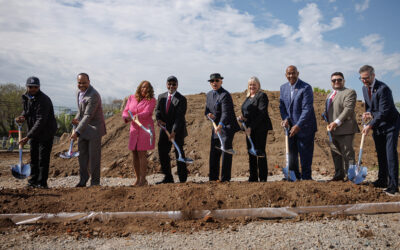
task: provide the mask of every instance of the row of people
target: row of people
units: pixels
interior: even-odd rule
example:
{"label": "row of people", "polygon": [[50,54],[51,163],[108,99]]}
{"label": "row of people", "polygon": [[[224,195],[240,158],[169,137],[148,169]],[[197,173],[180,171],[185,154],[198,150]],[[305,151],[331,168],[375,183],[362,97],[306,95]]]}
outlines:
{"label": "row of people", "polygon": [[[134,185],[146,185],[147,158],[146,151],[154,149],[154,127],[152,115],[155,108],[157,124],[164,126],[169,133],[160,129],[158,148],[160,163],[164,178],[160,183],[169,183],[174,181],[172,176],[169,155],[172,145],[170,140],[174,139],[183,152],[184,139],[187,135],[185,116],[187,107],[187,99],[178,92],[178,79],[172,75],[166,82],[167,92],[162,94],[155,100],[153,87],[149,81],[142,81],[137,88],[135,94],[129,97],[122,115],[125,122],[131,122],[129,148],[132,152],[134,170],[137,178]],[[375,79],[374,69],[366,64],[360,70],[360,79],[364,84],[363,89],[366,111],[362,117],[372,121],[361,131],[366,134],[372,129],[378,156],[379,168],[378,180],[373,184],[378,187],[387,187],[389,193],[398,192],[398,165],[397,142],[400,126],[400,116],[394,104],[391,92],[387,85]],[[315,134],[317,127],[313,103],[313,92],[311,86],[299,78],[299,73],[296,67],[292,65],[286,68],[287,82],[280,87],[280,112],[282,120],[281,126],[289,129],[289,169],[294,171],[297,179],[312,180],[311,169]],[[89,75],[82,73],[77,76],[79,91],[77,95],[78,112],[72,123],[77,126],[70,139],[78,139],[80,174],[80,181],[76,187],[84,187],[91,176],[91,185],[100,185],[101,138],[106,132],[100,95],[90,84]],[[31,138],[31,157],[32,175],[29,181],[30,185],[47,187],[48,164],[52,145],[43,139],[53,138],[56,128],[51,101],[40,89],[39,78],[32,77],[27,80],[27,92],[24,96],[24,112],[17,120],[21,122],[28,118],[28,135],[19,142],[23,144]],[[233,108],[233,102],[230,93],[222,87],[223,78],[218,72],[210,75],[209,82],[212,90],[207,93],[205,116],[217,124],[211,133],[209,168],[209,181],[231,181],[232,154],[220,151],[216,147],[232,148],[232,143],[235,133],[240,130]],[[345,80],[342,73],[336,71],[331,77],[333,91],[327,98],[325,113],[333,139],[333,143],[338,151],[331,150],[335,168],[334,181],[345,179],[349,163],[355,162],[353,144],[354,134],[359,131],[355,118],[356,91],[344,87]],[[268,130],[272,130],[272,124],[268,114],[268,96],[261,90],[259,78],[253,77],[249,79],[246,98],[241,108],[243,113],[238,117],[244,123],[257,151],[266,157],[256,157],[249,153],[249,181],[266,181],[268,176],[267,159],[265,152]],[[187,178],[187,168],[184,162],[177,161],[179,181],[184,183]],[[129,112],[146,127],[151,128],[153,138],[134,122]],[[220,141],[217,134],[221,136],[224,145],[220,145]],[[247,148],[251,147],[249,139],[247,139]],[[38,136],[39,131],[47,136]],[[177,159],[179,153],[175,151]],[[301,173],[299,168],[299,156]]]}

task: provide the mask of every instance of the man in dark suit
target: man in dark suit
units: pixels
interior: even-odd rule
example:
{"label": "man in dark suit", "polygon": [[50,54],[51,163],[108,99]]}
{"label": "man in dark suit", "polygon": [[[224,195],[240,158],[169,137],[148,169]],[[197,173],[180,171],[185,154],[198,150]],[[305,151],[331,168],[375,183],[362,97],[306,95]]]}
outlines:
{"label": "man in dark suit", "polygon": [[89,177],[89,172],[91,177],[91,186],[95,186],[100,185],[101,144],[101,138],[106,134],[106,130],[102,107],[101,98],[99,94],[90,84],[89,76],[85,73],[80,73],[77,77],[78,88],[79,90],[77,94],[78,112],[72,122],[76,127],[75,132],[71,135],[71,139],[76,140],[79,136],[78,147],[80,153],[78,159],[80,167],[80,180],[76,187],[85,187]]}
{"label": "man in dark suit", "polygon": [[348,170],[350,164],[355,164],[355,154],[353,146],[354,134],[360,131],[359,130],[356,119],[355,108],[357,97],[355,90],[346,88],[344,76],[341,72],[334,72],[331,76],[331,82],[333,91],[327,96],[325,111],[325,115],[329,123],[328,128],[332,135],[332,142],[336,150],[331,149],[331,153],[335,168],[335,174],[331,181],[341,181],[345,180]]}
{"label": "man in dark suit", "polygon": [[212,130],[209,165],[210,170],[209,173],[209,181],[215,181],[219,180],[220,162],[221,154],[222,156],[222,166],[221,181],[230,181],[231,177],[232,155],[217,149],[216,146],[221,147],[220,142],[216,133],[220,133],[224,144],[224,149],[232,149],[232,143],[235,133],[240,130],[234,111],[232,98],[229,92],[222,88],[223,78],[219,73],[212,73],[209,80],[212,90],[207,93],[205,115],[213,120],[217,124],[217,128]]}
{"label": "man in dark suit", "polygon": [[[310,180],[312,179],[312,173],[311,169],[314,147],[314,139],[317,128],[316,120],[313,105],[313,91],[311,86],[298,78],[299,72],[295,66],[292,65],[286,68],[286,76],[289,81],[280,87],[280,112],[282,120],[282,127],[290,128],[289,135],[289,169],[294,171],[297,179]],[[299,168],[298,155],[300,155],[300,159],[302,171],[300,175]]]}
{"label": "man in dark suit", "polygon": [[362,115],[364,119],[372,119],[367,126],[363,129],[362,133],[368,134],[369,130],[373,129],[373,138],[375,143],[379,167],[378,178],[373,184],[376,187],[388,188],[384,191],[389,194],[393,194],[399,191],[398,186],[399,165],[397,148],[400,125],[400,115],[395,106],[390,88],[385,84],[375,78],[374,68],[368,65],[364,65],[359,69],[360,79],[363,83],[363,94],[365,101],[366,112]]}
{"label": "man in dark suit", "polygon": [[[165,176],[163,180],[156,184],[167,183],[172,183],[174,182],[172,174],[169,153],[172,146],[171,140],[174,139],[181,151],[183,157],[185,157],[183,147],[184,143],[184,139],[187,135],[186,123],[185,116],[187,108],[187,99],[177,91],[178,85],[178,79],[174,76],[169,76],[166,85],[168,90],[169,91],[159,95],[156,108],[156,119],[158,123],[166,128],[170,134],[169,138],[164,130],[160,128],[160,132],[158,146],[158,150],[162,171]],[[186,182],[187,178],[187,168],[186,163],[176,160],[178,171],[179,179],[181,183]],[[180,156],[175,148],[175,153],[176,159]]]}

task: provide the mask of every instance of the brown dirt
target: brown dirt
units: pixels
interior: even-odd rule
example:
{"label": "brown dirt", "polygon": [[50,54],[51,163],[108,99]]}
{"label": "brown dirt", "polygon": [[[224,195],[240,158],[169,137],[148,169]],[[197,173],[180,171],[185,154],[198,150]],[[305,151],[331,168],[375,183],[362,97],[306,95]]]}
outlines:
{"label": "brown dirt", "polygon": [[[198,174],[203,177],[208,175],[209,142],[211,131],[211,123],[204,118],[205,99],[206,97],[204,93],[195,95],[188,95],[188,108],[186,116],[189,136],[185,138],[185,151],[188,156],[196,161],[188,167],[190,174]],[[133,177],[132,159],[127,148],[129,126],[122,121],[120,113],[106,120],[107,135],[102,138],[102,176],[113,177]],[[269,112],[274,130],[269,132],[267,143],[267,154],[270,176],[280,171],[279,166],[285,165],[284,133],[280,127],[279,100],[279,91],[266,91],[270,101]],[[314,105],[319,129],[316,134],[313,164],[313,169],[324,175],[332,175],[334,170],[329,148],[326,142],[327,137],[325,128],[326,124],[319,115],[323,112],[326,95],[319,93],[314,93]],[[67,150],[69,145],[68,136],[64,136],[58,145],[54,146],[51,162],[50,175],[54,177],[61,176],[77,175],[79,169],[77,159],[64,160],[58,157],[59,153]],[[244,133],[237,133],[234,139],[233,146],[237,153],[234,157],[232,172],[233,177],[248,175],[248,157],[246,148],[245,137]],[[368,136],[365,142],[363,160],[370,167],[377,167],[377,161],[372,137]],[[149,173],[159,171],[160,166],[158,158],[157,141],[155,150],[148,152],[149,166]],[[245,93],[233,93],[232,95],[235,106],[235,113],[239,116],[241,105],[245,98]],[[364,104],[358,100],[356,111],[359,124],[361,124],[361,115],[364,111]],[[360,133],[355,136],[355,148],[359,148],[360,138]],[[176,162],[171,162],[173,168]],[[156,127],[157,138],[159,131]]]}
{"label": "brown dirt", "polygon": [[[50,213],[84,211],[101,211],[105,212],[130,211],[169,211],[174,210],[187,211],[205,209],[247,208],[268,207],[331,205],[376,202],[400,201],[400,196],[391,197],[370,185],[355,185],[347,182],[327,183],[312,181],[290,183],[289,182],[251,183],[243,182],[221,183],[214,182],[204,183],[169,184],[143,187],[114,187],[70,188],[66,189],[56,188],[47,190],[29,189],[6,189],[0,190],[0,205],[2,213]],[[189,233],[194,231],[216,229],[232,227],[251,221],[251,218],[240,218],[232,220],[188,220],[180,221],[130,218],[125,220],[113,220],[106,222],[95,221],[58,223],[54,224],[38,223],[32,225],[24,226],[24,230],[32,231],[38,234],[71,234],[77,237],[91,237],[93,234],[106,237],[111,236],[122,236],[137,232],[152,232],[156,231],[183,232]],[[291,221],[312,220],[318,220],[327,216],[322,214],[311,214],[309,215],[301,215]],[[0,224],[1,231],[14,226],[10,225],[9,221],[3,220]]]}
{"label": "brown dirt", "polygon": [[[293,183],[279,182],[255,183],[240,182],[224,183],[209,182],[201,183],[171,184],[143,187],[109,187],[105,186],[89,188],[56,188],[47,190],[29,189],[0,189],[0,213],[50,213],[80,211],[157,211],[205,209],[223,209],[232,208],[302,206],[348,204],[367,202],[377,202],[400,201],[400,196],[390,197],[368,184],[358,186],[351,183],[306,181]],[[91,221],[57,224],[46,224],[39,223],[18,227],[22,231],[34,232],[35,236],[46,234],[69,234],[77,238],[103,236],[101,237],[126,236],[135,232],[182,232],[189,233],[202,230],[229,228],[234,231],[238,225],[248,223],[252,218],[239,218],[234,220],[187,220],[181,221],[141,219],[114,220],[107,222]],[[211,124],[204,117],[205,94],[187,95],[188,101],[187,123],[189,135],[186,139],[185,149],[187,156],[194,159],[195,163],[188,166],[191,175],[208,176],[208,159]],[[102,176],[115,177],[133,177],[131,161],[128,149],[128,127],[118,114],[106,120],[108,134],[102,138]],[[274,129],[268,133],[267,152],[270,176],[281,172],[279,166],[285,165],[284,136],[280,127],[279,104],[279,92],[267,92],[270,102],[269,110]],[[324,106],[325,95],[316,92],[314,104],[317,116],[319,130],[316,135],[313,165],[313,170],[323,175],[333,175],[334,169],[326,139],[325,122],[319,118]],[[78,174],[78,159],[65,160],[58,157],[59,153],[67,150],[69,143],[68,136],[64,136],[60,143],[54,146],[51,160],[50,177],[61,177]],[[233,177],[248,175],[248,159],[245,143],[245,134],[239,133],[235,136],[234,149],[238,152],[234,157],[232,172]],[[376,167],[377,161],[372,137],[368,136],[365,143],[363,160],[368,167]],[[156,172],[159,168],[157,149],[149,152],[149,171]],[[327,216],[322,214],[300,215],[291,221],[310,220],[318,220]],[[239,115],[240,105],[245,97],[244,93],[233,93],[236,115]],[[7,166],[17,160],[18,154],[10,154],[15,160],[8,157],[0,159],[0,166]],[[0,220],[0,232],[15,227],[9,220]],[[364,109],[363,103],[357,102],[357,118],[360,123],[360,117]],[[2,168],[0,174],[4,178],[11,177],[9,168]],[[360,135],[356,134],[355,147],[359,147]],[[360,232],[361,237],[370,237],[370,232]]]}

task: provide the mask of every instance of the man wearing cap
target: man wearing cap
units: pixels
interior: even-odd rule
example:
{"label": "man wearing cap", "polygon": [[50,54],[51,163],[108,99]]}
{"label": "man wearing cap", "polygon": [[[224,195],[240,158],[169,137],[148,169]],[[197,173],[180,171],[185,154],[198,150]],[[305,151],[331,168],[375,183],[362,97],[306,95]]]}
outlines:
{"label": "man wearing cap", "polygon": [[[185,157],[183,147],[184,143],[184,139],[187,135],[186,123],[185,116],[187,108],[187,99],[177,91],[178,85],[178,80],[174,75],[167,78],[166,86],[168,91],[159,95],[156,108],[156,119],[158,124],[165,127],[171,135],[168,137],[164,130],[160,129],[158,148],[159,157],[162,171],[164,175],[164,179],[156,184],[168,183],[172,183],[174,182],[172,174],[169,153],[172,146],[171,140],[175,140],[181,151],[183,157]],[[180,183],[186,182],[187,178],[187,170],[186,163],[178,161],[176,161]],[[175,154],[177,160],[179,156],[178,152],[175,148]]]}
{"label": "man wearing cap", "polygon": [[221,147],[217,133],[220,133],[224,144],[224,149],[232,149],[232,143],[235,133],[240,130],[234,111],[232,98],[229,92],[222,88],[223,78],[219,73],[212,73],[209,80],[212,90],[207,93],[205,113],[206,116],[214,121],[217,125],[216,129],[212,129],[212,130],[209,165],[209,181],[215,181],[219,180],[220,162],[221,154],[222,156],[222,162],[221,181],[230,181],[231,177],[232,155],[215,148],[217,147]]}
{"label": "man wearing cap", "polygon": [[40,90],[40,80],[36,77],[28,77],[26,84],[26,94],[22,95],[23,109],[22,115],[16,118],[16,123],[22,123],[27,120],[28,130],[27,135],[18,142],[23,146],[29,141],[30,145],[30,150],[31,160],[30,164],[31,168],[31,176],[28,182],[28,187],[48,188],[47,182],[49,169],[50,155],[52,148],[54,136],[57,130],[57,123],[54,114],[53,105],[50,98]]}
{"label": "man wearing cap", "polygon": [[91,86],[88,74],[84,73],[80,73],[77,77],[78,88],[79,90],[77,94],[78,112],[72,122],[76,127],[75,132],[71,135],[71,139],[76,140],[79,136],[78,147],[80,153],[78,159],[80,167],[80,180],[76,187],[85,187],[89,177],[89,172],[91,177],[91,186],[96,186],[100,185],[100,174],[101,152],[101,138],[106,134],[106,130],[102,107],[101,97],[97,91]]}

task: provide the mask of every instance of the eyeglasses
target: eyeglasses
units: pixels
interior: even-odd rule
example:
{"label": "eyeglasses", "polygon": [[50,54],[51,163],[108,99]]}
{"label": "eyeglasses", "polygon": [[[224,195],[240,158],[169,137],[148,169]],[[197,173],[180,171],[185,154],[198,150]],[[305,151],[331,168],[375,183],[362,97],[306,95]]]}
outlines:
{"label": "eyeglasses", "polygon": [[173,82],[168,82],[168,84],[167,82],[168,86],[177,86],[177,83]]}
{"label": "eyeglasses", "polygon": [[216,82],[216,83],[220,82],[220,79],[213,79],[208,81],[211,83]]}
{"label": "eyeglasses", "polygon": [[362,81],[366,81],[370,79],[370,76],[363,78],[362,79],[360,75],[359,80]]}
{"label": "eyeglasses", "polygon": [[26,86],[30,89],[34,88],[35,89],[39,88],[39,86]]}
{"label": "eyeglasses", "polygon": [[333,79],[331,80],[333,83],[338,82],[340,83],[344,81],[343,80],[342,78],[336,78],[338,79]]}

